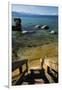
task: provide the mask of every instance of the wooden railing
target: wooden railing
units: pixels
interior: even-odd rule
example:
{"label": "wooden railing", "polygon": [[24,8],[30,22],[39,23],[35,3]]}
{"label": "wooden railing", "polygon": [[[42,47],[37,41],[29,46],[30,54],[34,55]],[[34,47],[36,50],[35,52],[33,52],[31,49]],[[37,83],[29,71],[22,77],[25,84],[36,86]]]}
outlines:
{"label": "wooden railing", "polygon": [[46,70],[49,75],[50,73],[50,77],[51,75],[53,79],[57,84],[58,80],[58,62],[47,61],[46,65],[44,66],[46,66]]}
{"label": "wooden railing", "polygon": [[[51,60],[46,60],[46,63],[44,58],[44,62],[43,59],[41,61],[39,58],[36,58],[34,59],[29,60],[29,62],[28,61],[27,59],[14,61],[12,63],[12,72],[13,72],[17,69],[19,69],[20,74],[19,75],[20,77],[13,82],[13,78],[12,81],[12,85],[21,85],[24,79],[25,74],[29,75],[28,74],[29,69],[30,71],[29,66],[28,62],[29,63],[31,64],[30,61],[38,60],[39,59],[39,62],[41,66],[40,65],[40,70],[41,70],[43,66],[43,69],[45,69],[47,72],[48,73],[51,75],[55,82],[58,82],[58,70],[55,68],[58,68],[58,63],[50,61]],[[25,68],[22,67],[25,65]],[[34,64],[35,64],[35,63],[34,62]],[[31,67],[31,66],[30,65],[30,67]],[[33,68],[33,70],[34,70],[34,69]],[[36,70],[37,70],[37,69],[36,68]],[[46,70],[46,69],[47,69],[48,70]]]}
{"label": "wooden railing", "polygon": [[[12,73],[17,69],[19,69],[20,75],[19,73],[19,78],[18,78],[15,80],[12,79],[12,85],[14,85],[21,84],[23,80],[23,78],[26,72],[27,74],[28,70],[28,60],[26,59],[22,60],[14,61],[12,63]],[[24,71],[23,69],[23,65],[25,65]]]}

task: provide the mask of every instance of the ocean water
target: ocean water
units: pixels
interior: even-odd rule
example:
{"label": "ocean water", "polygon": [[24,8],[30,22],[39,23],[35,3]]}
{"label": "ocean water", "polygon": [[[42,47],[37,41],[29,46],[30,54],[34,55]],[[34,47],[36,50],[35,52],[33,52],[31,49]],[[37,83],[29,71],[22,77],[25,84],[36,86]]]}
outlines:
{"label": "ocean water", "polygon": [[[52,50],[54,51],[55,49],[55,52],[51,55],[55,56],[53,55],[57,55],[57,50],[56,49],[58,48],[56,48],[58,44],[58,20],[58,16],[17,16],[19,15],[15,16],[17,15],[14,16],[11,18],[15,17],[19,17],[21,20],[22,27],[22,31],[28,31],[26,32],[33,31],[35,32],[31,33],[26,33],[22,34],[24,33],[20,34],[22,33],[16,31],[12,31],[12,50],[13,50],[18,53],[19,58],[24,59],[22,58],[26,58],[30,56],[30,57],[35,58],[35,56],[38,57],[41,57],[41,55],[39,56],[36,55],[38,54],[35,54],[40,52],[43,53],[44,51],[41,51],[41,49],[37,51],[38,50],[36,49],[41,47],[42,49],[44,45],[48,46],[47,45],[52,45]],[[48,30],[42,29],[44,30],[39,29],[35,29],[34,26],[36,25],[48,25],[49,27],[49,29]],[[55,34],[51,34],[50,32],[52,31],[56,31],[57,33]],[[46,51],[49,50],[47,46],[47,50],[46,47],[44,50],[46,50]],[[32,52],[31,54],[29,50],[31,50],[32,48],[32,51]],[[49,53],[47,56],[50,55]],[[54,45],[55,48],[53,48]],[[48,47],[50,48],[51,46]],[[33,52],[34,51],[35,51],[37,52]],[[47,53],[50,51],[46,52]],[[14,55],[13,57],[15,57]]]}
{"label": "ocean water", "polygon": [[[35,16],[31,15],[33,16],[19,16],[20,20],[21,18],[22,30],[25,31],[36,31],[34,33],[30,33],[22,35],[21,34],[18,38],[17,35],[16,36],[15,32],[12,32],[13,41],[17,43],[15,44],[19,43],[21,47],[30,46],[28,47],[35,46],[36,46],[50,43],[51,42],[58,42],[58,34],[51,35],[50,32],[51,31],[53,30],[54,31],[58,32],[58,16],[45,16],[47,15],[43,16]],[[39,30],[38,28],[38,30],[33,27],[36,25],[48,25],[49,27],[49,29],[47,30]],[[12,16],[15,17],[17,16]]]}
{"label": "ocean water", "polygon": [[25,30],[33,30],[34,26],[37,25],[48,25],[49,27],[50,32],[52,30],[57,31],[58,29],[58,16],[35,16],[27,17],[23,16],[25,17],[22,16],[20,17],[22,22],[21,25],[22,23],[22,29]]}
{"label": "ocean water", "polygon": [[[27,16],[23,15],[19,14],[21,15],[17,14],[13,14],[12,12],[12,18],[17,17],[19,17],[20,18],[22,22],[21,21],[22,26],[22,30],[29,30],[29,29],[33,30],[35,24],[36,25],[48,25],[49,26],[49,30],[55,29],[53,30],[58,30],[58,16],[54,16],[50,15],[51,16],[47,15],[33,15],[29,16],[31,15],[25,15]],[[13,19],[12,22],[14,25]]]}

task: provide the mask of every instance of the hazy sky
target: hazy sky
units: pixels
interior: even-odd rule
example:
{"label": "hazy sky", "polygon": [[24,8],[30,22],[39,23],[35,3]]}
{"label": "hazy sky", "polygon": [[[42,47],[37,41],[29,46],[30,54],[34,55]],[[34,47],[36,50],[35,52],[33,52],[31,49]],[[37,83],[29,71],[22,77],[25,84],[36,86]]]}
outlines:
{"label": "hazy sky", "polygon": [[35,6],[31,5],[26,5],[16,4],[12,4],[12,11],[20,12],[29,13],[43,15],[58,15],[58,7],[46,6],[37,6],[33,5]]}

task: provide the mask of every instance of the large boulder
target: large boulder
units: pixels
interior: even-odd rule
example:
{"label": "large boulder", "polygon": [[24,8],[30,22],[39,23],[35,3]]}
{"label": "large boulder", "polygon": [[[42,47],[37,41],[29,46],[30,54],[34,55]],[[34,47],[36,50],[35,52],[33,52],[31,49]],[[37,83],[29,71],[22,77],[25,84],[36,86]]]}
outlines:
{"label": "large boulder", "polygon": [[47,29],[45,30],[49,29],[49,26],[48,25],[44,25],[40,28],[43,29]]}
{"label": "large boulder", "polygon": [[53,30],[49,32],[51,33],[49,34],[58,34],[58,32]]}
{"label": "large boulder", "polygon": [[37,29],[41,29],[41,25],[35,25],[34,28]]}
{"label": "large boulder", "polygon": [[45,29],[45,30],[49,29],[49,26],[47,25],[35,25],[34,28],[37,29],[41,29],[41,30]]}

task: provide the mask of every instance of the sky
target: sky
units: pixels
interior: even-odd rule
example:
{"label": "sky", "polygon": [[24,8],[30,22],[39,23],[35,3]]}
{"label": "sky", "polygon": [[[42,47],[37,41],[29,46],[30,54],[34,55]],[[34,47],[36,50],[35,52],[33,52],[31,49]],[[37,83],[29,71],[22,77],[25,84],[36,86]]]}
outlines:
{"label": "sky", "polygon": [[48,6],[40,6],[32,5],[28,5],[16,4],[12,4],[12,11],[18,12],[22,13],[21,12],[34,14],[41,15],[58,15],[58,7]]}

